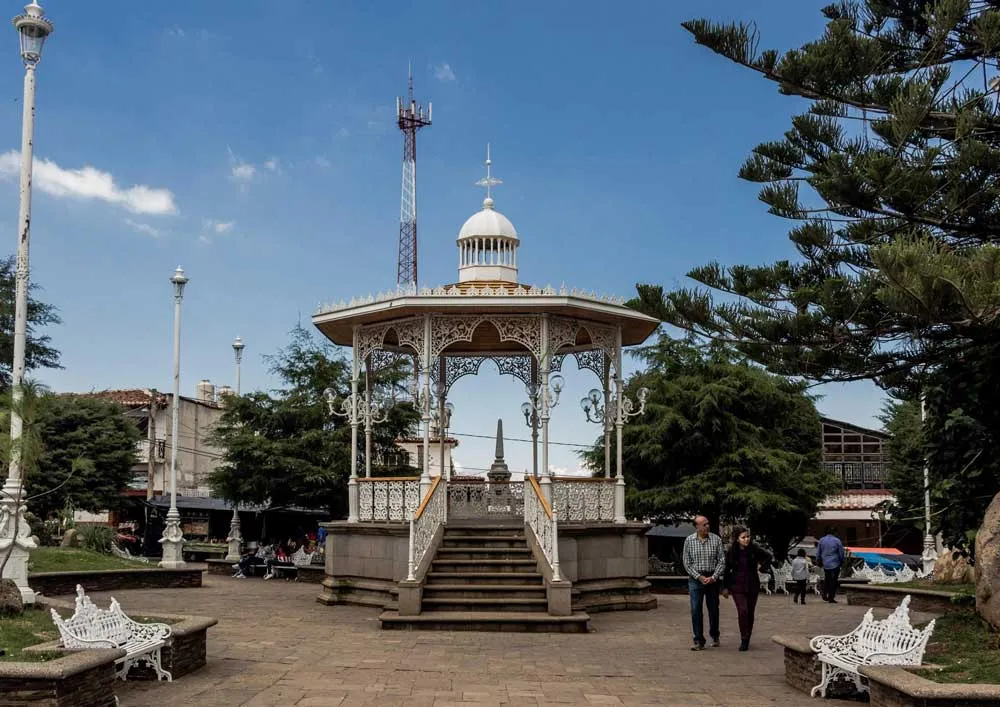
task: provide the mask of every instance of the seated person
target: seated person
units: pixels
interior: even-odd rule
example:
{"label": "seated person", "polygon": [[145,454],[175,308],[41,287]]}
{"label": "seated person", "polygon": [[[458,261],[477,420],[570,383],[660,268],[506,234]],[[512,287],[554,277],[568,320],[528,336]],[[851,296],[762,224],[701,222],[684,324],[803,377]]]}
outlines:
{"label": "seated person", "polygon": [[[268,580],[275,577],[274,567],[295,567],[292,561],[290,552],[284,547],[279,546],[274,557],[265,561],[267,569],[264,579]],[[290,550],[294,550],[295,543],[292,541]]]}
{"label": "seated person", "polygon": [[244,578],[248,575],[253,574],[252,566],[266,564],[267,560],[274,556],[273,546],[269,545],[263,545],[254,553],[249,552],[243,555],[238,564],[236,572],[233,576],[237,578]]}

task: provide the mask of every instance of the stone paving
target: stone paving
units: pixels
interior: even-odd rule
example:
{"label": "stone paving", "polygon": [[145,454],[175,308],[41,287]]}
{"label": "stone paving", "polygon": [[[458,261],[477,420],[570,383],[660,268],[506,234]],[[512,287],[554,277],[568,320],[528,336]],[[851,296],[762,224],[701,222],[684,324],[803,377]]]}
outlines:
{"label": "stone paving", "polygon": [[[622,612],[593,615],[589,635],[382,631],[377,620],[378,610],[361,607],[327,607],[315,602],[319,585],[254,579],[239,580],[207,575],[201,589],[133,590],[114,592],[128,613],[185,613],[214,616],[220,623],[209,631],[208,666],[173,683],[126,683],[119,688],[121,707],[196,705],[200,707],[287,705],[302,707],[370,706],[445,707],[451,705],[622,705],[758,707],[762,705],[809,705],[818,703],[784,684],[782,650],[768,639],[773,634],[844,633],[858,623],[864,609],[814,600],[802,608],[783,595],[761,597],[754,642],[749,653],[739,653],[735,611],[730,600],[722,603],[722,648],[691,652],[687,596],[659,596],[659,609],[647,612]],[[108,602],[108,594],[95,594],[95,599]],[[929,618],[914,613],[914,621]]]}

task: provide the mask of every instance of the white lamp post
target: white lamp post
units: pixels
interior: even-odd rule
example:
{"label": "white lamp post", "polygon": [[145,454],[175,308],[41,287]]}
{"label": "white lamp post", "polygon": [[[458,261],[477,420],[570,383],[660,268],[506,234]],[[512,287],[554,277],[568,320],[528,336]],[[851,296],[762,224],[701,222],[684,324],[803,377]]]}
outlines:
{"label": "white lamp post", "polygon": [[21,161],[19,196],[18,240],[16,266],[16,286],[12,373],[11,448],[9,472],[0,495],[0,552],[11,552],[3,570],[3,578],[14,579],[25,603],[34,603],[35,595],[27,584],[27,564],[30,550],[36,547],[24,518],[24,511],[20,448],[23,426],[19,405],[23,397],[28,302],[31,190],[35,101],[35,69],[40,60],[44,41],[54,30],[53,24],[45,18],[43,9],[33,0],[12,22],[20,36],[20,53],[25,66],[23,99]]}
{"label": "white lamp post", "polygon": [[180,328],[181,306],[184,288],[189,280],[184,274],[183,270],[179,265],[170,280],[173,286],[174,300],[174,341],[173,364],[173,390],[172,413],[170,483],[171,504],[166,519],[163,535],[160,540],[163,550],[160,566],[166,568],[176,568],[185,566],[182,553],[183,539],[179,514],[176,504],[176,483],[179,423],[180,344]]}
{"label": "white lamp post", "polygon": [[[227,539],[228,547],[226,561],[236,562],[240,560],[242,540],[239,515],[238,514],[238,505],[234,503],[229,535]],[[236,369],[235,388],[235,393],[237,397],[241,395],[241,364],[243,351],[245,345],[241,337],[237,336],[233,341],[232,346],[235,356]]]}
{"label": "white lamp post", "polygon": [[[931,517],[929,471],[928,459],[925,453],[923,462],[924,508],[925,533],[922,556],[923,569],[925,573],[932,573],[938,557],[936,550],[934,537],[931,532]],[[925,397],[921,395],[921,419],[922,431],[926,423],[926,412]]]}

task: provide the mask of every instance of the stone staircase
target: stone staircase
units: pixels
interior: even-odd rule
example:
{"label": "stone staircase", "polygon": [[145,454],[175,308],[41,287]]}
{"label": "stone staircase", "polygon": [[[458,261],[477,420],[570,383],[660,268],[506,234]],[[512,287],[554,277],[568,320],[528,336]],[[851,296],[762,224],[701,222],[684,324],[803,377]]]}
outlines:
{"label": "stone staircase", "polygon": [[584,633],[588,631],[589,615],[582,613],[560,616],[549,616],[546,589],[543,577],[537,570],[536,561],[525,537],[523,524],[511,522],[456,522],[447,524],[441,543],[424,581],[420,615],[400,616],[396,610],[385,610],[380,617],[382,629],[417,629]]}

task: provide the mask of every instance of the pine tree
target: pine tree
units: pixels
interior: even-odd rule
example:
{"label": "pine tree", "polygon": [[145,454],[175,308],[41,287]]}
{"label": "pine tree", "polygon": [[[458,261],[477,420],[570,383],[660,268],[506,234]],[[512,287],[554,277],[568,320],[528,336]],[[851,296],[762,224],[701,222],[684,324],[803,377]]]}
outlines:
{"label": "pine tree", "polygon": [[[26,346],[26,370],[30,372],[43,368],[61,368],[59,361],[59,352],[52,347],[50,336],[40,333],[41,329],[47,326],[62,323],[55,307],[37,300],[30,294],[36,290],[36,285],[31,285],[29,293],[27,320],[28,328]],[[15,258],[11,256],[0,260],[0,391],[6,390],[10,385],[13,356],[13,335],[15,312]]]}
{"label": "pine tree", "polygon": [[665,292],[659,286],[641,285],[634,306],[691,331],[732,343],[776,372],[840,381],[872,378],[887,387],[898,385],[914,372],[951,360],[963,351],[1000,342],[1000,178],[1000,115],[995,67],[1000,49],[1000,2],[990,0],[861,0],[830,5],[822,10],[828,21],[822,37],[792,51],[760,50],[758,29],[751,23],[719,24],[700,19],[683,23],[696,42],[771,81],[781,93],[810,100],[809,110],[793,118],[783,138],[758,145],[738,173],[741,178],[763,184],[759,196],[772,214],[795,222],[789,233],[797,257],[762,266],[726,266],[713,262],[688,274],[705,287]]}

